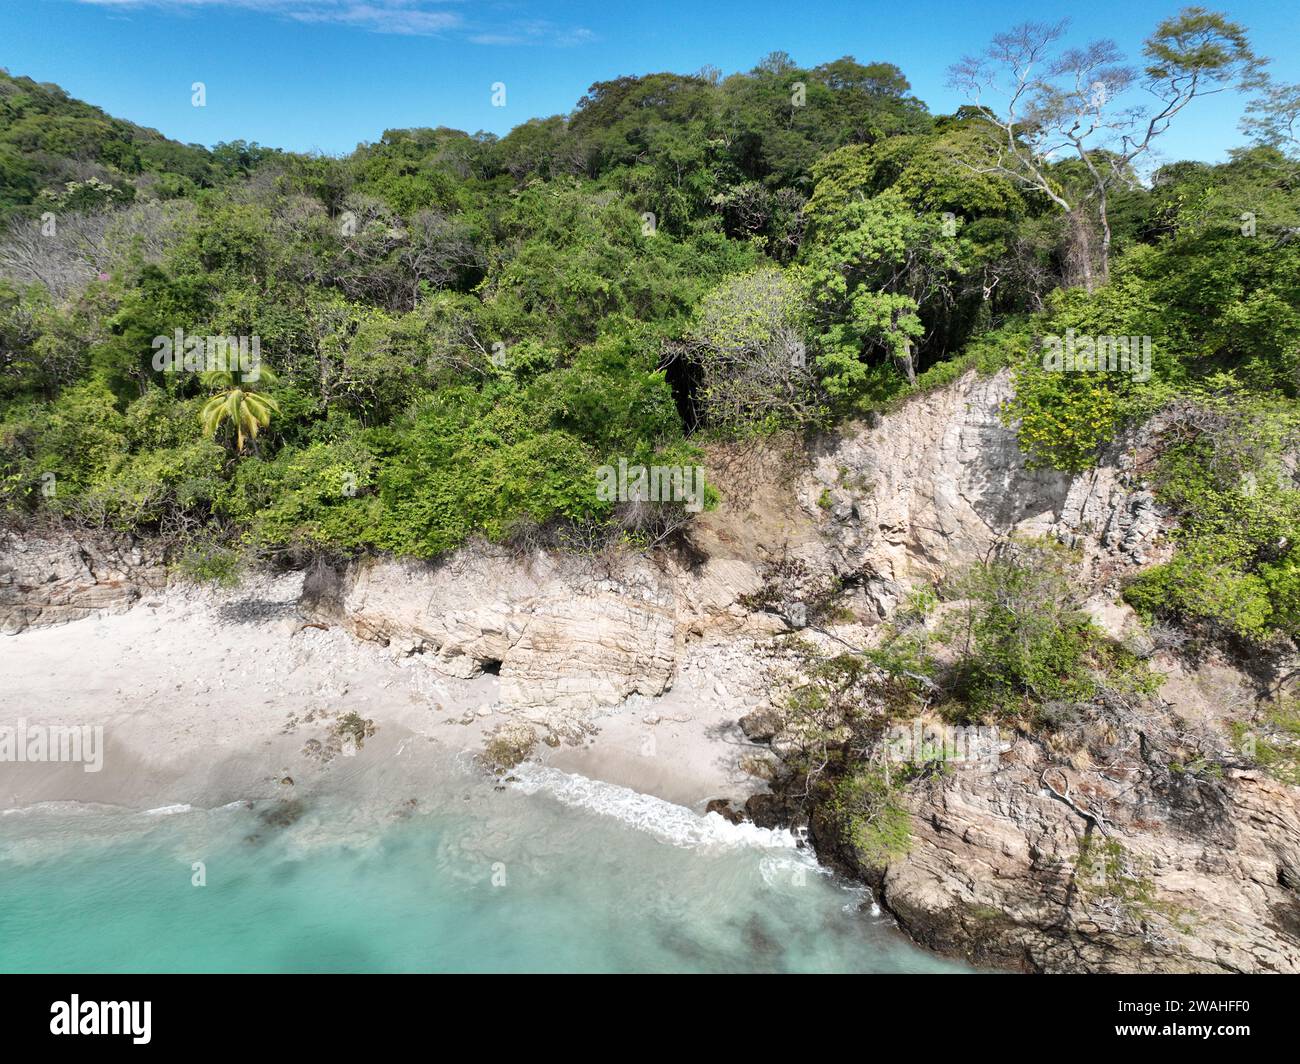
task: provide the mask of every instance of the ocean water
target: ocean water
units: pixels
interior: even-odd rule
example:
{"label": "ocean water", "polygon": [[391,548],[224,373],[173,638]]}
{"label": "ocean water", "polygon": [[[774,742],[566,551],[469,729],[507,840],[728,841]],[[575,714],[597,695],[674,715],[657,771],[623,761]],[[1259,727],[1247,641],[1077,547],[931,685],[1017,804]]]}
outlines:
{"label": "ocean water", "polygon": [[408,798],[377,790],[197,809],[181,806],[145,812],[71,805],[41,806],[0,814],[0,972],[898,972],[960,970],[909,945],[872,907],[868,893],[824,872],[790,834],[734,825],[644,795],[537,766],[525,766],[502,788],[462,765],[448,762],[435,782]]}

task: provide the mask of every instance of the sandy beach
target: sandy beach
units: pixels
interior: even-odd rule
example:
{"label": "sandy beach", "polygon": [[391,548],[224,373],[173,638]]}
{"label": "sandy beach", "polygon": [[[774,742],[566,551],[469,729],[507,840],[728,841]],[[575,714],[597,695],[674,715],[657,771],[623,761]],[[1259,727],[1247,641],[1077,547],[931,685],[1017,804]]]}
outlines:
{"label": "sandy beach", "polygon": [[[67,800],[145,809],[182,805],[210,808],[232,802],[343,787],[352,776],[391,780],[395,791],[418,790],[420,773],[448,753],[477,756],[492,732],[529,714],[504,711],[497,701],[498,677],[485,674],[466,681],[441,675],[421,657],[402,656],[335,626],[309,620],[299,609],[302,575],[254,576],[234,590],[217,590],[174,584],[128,610],[0,637],[0,723],[102,728],[102,766],[97,772],[80,763],[7,763],[0,788],[0,809]],[[589,734],[537,746],[532,759],[565,771],[616,784],[701,811],[710,798],[743,798],[764,785],[738,766],[752,748],[736,725],[736,708],[713,696],[712,682],[688,662],[671,689],[658,699],[634,696],[619,706],[591,712]],[[351,716],[374,727],[357,746],[344,726]]]}

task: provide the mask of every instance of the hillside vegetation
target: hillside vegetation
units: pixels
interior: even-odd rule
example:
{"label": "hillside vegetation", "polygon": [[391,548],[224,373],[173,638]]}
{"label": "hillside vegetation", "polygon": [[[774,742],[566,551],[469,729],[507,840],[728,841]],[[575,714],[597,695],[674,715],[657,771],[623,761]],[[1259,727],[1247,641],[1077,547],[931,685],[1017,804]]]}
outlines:
{"label": "hillside vegetation", "polygon": [[[775,52],[747,73],[655,74],[596,83],[568,115],[527,121],[502,138],[442,128],[391,130],[343,158],[300,155],[237,142],[209,149],[175,143],[21,76],[0,79],[0,509],[16,525],[50,518],[169,539],[190,570],[220,577],[241,559],[380,551],[434,558],[475,535],[523,544],[659,543],[687,519],[681,500],[655,508],[600,494],[597,470],[606,465],[693,467],[705,438],[822,429],[976,369],[1012,368],[1018,396],[1007,414],[1035,462],[1080,471],[1128,424],[1162,412],[1170,427],[1154,483],[1181,523],[1175,560],[1144,573],[1128,592],[1138,609],[1259,643],[1300,635],[1300,505],[1294,462],[1300,368],[1300,164],[1291,134],[1299,93],[1266,81],[1240,27],[1195,8],[1155,28],[1140,69],[1124,73],[1107,52],[1064,52],[1055,74],[1084,92],[1031,84],[1024,115],[993,108],[978,88],[1026,39],[1022,28],[953,72],[972,102],[951,116],[931,114],[893,64],[845,58],[808,69]],[[1165,124],[1193,120],[1200,94],[1240,88],[1255,93],[1247,144],[1220,165],[1150,162]],[[256,366],[159,365],[159,341],[251,338]],[[1044,354],[1076,338],[1132,338],[1132,367],[1050,366]],[[1157,111],[1129,129],[1110,97],[1150,86]]]}

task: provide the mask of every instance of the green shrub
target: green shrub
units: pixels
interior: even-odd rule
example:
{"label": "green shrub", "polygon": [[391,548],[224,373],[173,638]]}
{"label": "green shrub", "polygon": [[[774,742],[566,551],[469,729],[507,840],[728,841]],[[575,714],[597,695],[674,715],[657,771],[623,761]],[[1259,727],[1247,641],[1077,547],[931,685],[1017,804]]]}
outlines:
{"label": "green shrub", "polygon": [[1275,778],[1293,786],[1300,786],[1300,703],[1292,698],[1270,708],[1254,728],[1243,722],[1234,722],[1230,727],[1236,749]]}
{"label": "green shrub", "polygon": [[1268,585],[1260,576],[1243,572],[1234,561],[1234,553],[1209,540],[1198,540],[1183,547],[1170,562],[1152,567],[1133,579],[1124,589],[1124,598],[1147,620],[1163,617],[1209,622],[1245,639],[1264,639],[1270,633],[1273,613]]}
{"label": "green shrub", "polygon": [[1221,391],[1181,400],[1166,413],[1167,427],[1154,485],[1157,496],[1179,519],[1174,535],[1178,553],[1168,562],[1143,572],[1125,587],[1124,597],[1147,618],[1159,617],[1205,624],[1260,644],[1278,636],[1297,636],[1297,546],[1300,542],[1300,493],[1289,471],[1287,455],[1295,448],[1300,419],[1292,404],[1256,399],[1224,384]]}
{"label": "green shrub", "polygon": [[181,575],[192,581],[200,583],[211,583],[224,587],[232,587],[238,585],[244,560],[240,550],[222,545],[211,538],[203,538],[190,542],[183,550],[176,566]]}
{"label": "green shrub", "polygon": [[841,839],[867,867],[882,868],[891,862],[907,855],[912,846],[910,814],[903,802],[899,778],[892,778],[884,767],[864,764],[837,781],[827,808],[834,818],[841,835]]}
{"label": "green shrub", "polygon": [[963,622],[950,628],[944,637],[958,652],[951,686],[969,714],[979,718],[1038,720],[1049,703],[1090,701],[1108,692],[1142,694],[1155,690],[1157,679],[1139,659],[1104,636],[1083,611],[1080,589],[1075,577],[1078,555],[1050,539],[1016,539],[1007,544],[993,559],[976,565],[955,584],[953,592],[968,600]]}

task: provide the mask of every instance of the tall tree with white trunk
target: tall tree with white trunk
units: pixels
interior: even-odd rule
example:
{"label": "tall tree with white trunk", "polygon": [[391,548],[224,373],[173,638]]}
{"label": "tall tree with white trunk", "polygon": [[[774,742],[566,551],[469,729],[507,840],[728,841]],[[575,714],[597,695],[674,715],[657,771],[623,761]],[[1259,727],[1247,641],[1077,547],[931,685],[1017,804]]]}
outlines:
{"label": "tall tree with white trunk", "polygon": [[[1072,251],[1078,279],[1090,290],[1107,279],[1112,236],[1109,211],[1113,190],[1138,184],[1141,163],[1178,115],[1196,98],[1256,83],[1262,60],[1254,54],[1243,28],[1218,13],[1193,6],[1160,23],[1142,48],[1147,65],[1141,70],[1125,64],[1123,54],[1112,40],[1098,40],[1078,48],[1064,44],[1068,23],[1026,22],[995,36],[983,54],[965,57],[949,69],[949,83],[967,95],[972,111],[990,126],[990,134],[978,155],[961,160],[977,172],[1000,174],[1046,197],[1070,218]],[[1066,181],[1056,165],[1070,158],[1082,163],[1083,179]],[[1100,234],[1100,247],[1093,247],[1094,225]]]}

